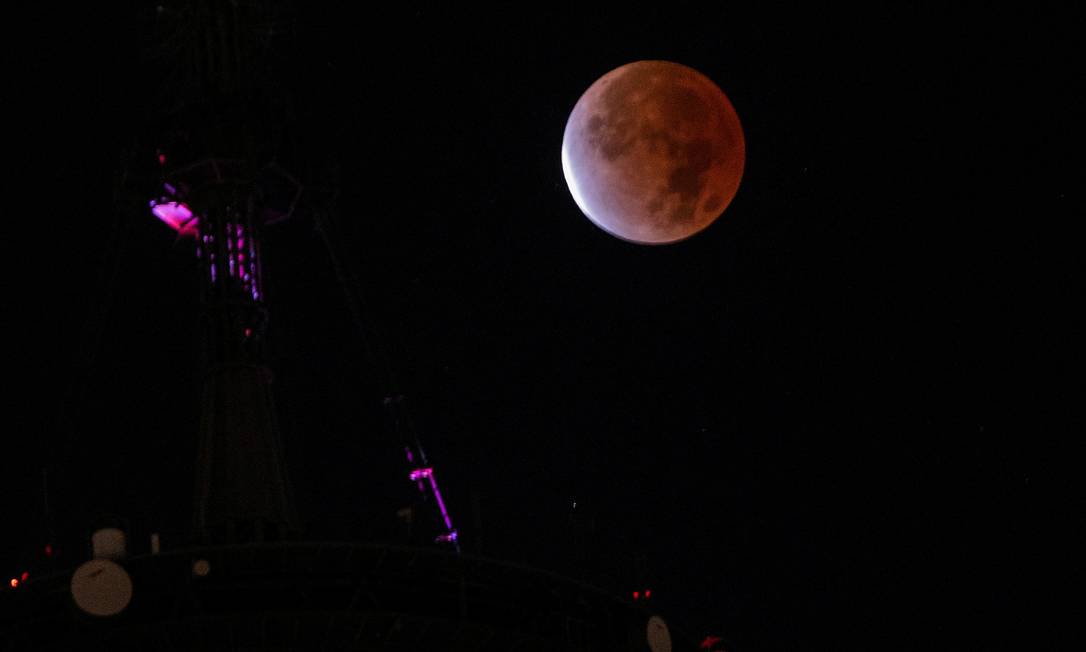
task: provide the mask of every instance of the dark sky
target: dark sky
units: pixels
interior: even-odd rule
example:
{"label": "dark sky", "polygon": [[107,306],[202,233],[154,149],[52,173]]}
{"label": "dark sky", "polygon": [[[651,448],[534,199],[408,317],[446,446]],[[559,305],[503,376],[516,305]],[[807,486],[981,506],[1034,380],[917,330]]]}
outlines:
{"label": "dark sky", "polygon": [[[661,609],[694,635],[719,634],[729,650],[939,647],[961,623],[1001,623],[987,632],[1000,641],[1027,577],[1022,540],[1055,512],[1036,495],[1076,418],[1055,393],[1053,429],[1018,427],[1025,404],[1046,394],[1038,382],[1020,385],[1019,362],[1058,367],[1073,274],[1071,244],[1061,234],[1082,210],[1081,155],[1069,143],[1072,120],[1084,108],[1067,71],[1074,23],[1015,13],[759,11],[714,2],[712,11],[665,5],[616,13],[577,7],[468,12],[412,7],[366,11],[346,4],[293,12],[294,32],[279,55],[282,89],[293,98],[294,116],[283,157],[311,189],[296,219],[267,232],[271,354],[290,470],[303,512],[314,533],[379,530],[412,495],[396,443],[382,430],[379,361],[367,353],[311,214],[326,188],[339,189],[336,243],[365,298],[365,324],[405,395],[468,551],[560,569],[568,556],[573,501],[580,521],[595,520],[603,574],[630,573],[629,590],[650,582]],[[39,486],[43,460],[58,460],[64,477],[53,501],[67,518],[110,512],[168,529],[187,515],[197,417],[196,288],[191,250],[148,214],[114,209],[114,188],[158,80],[140,60],[146,11],[120,9],[106,17],[56,8],[11,24],[26,26],[6,47],[15,76],[16,114],[7,124],[18,157],[7,204],[13,390],[6,391],[4,573],[28,564],[45,533]],[[748,160],[740,192],[721,220],[692,240],[645,248],[612,238],[583,217],[567,191],[558,157],[565,120],[580,94],[604,72],[639,59],[668,59],[699,69],[726,91],[745,126]]]}

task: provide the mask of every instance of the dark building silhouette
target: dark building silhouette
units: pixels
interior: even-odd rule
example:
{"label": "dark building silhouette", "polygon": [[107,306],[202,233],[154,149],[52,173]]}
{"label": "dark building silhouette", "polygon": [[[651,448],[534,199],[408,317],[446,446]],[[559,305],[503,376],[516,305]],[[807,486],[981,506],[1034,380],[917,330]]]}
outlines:
{"label": "dark building silhouette", "polygon": [[[122,519],[96,531],[90,560],[71,553],[66,562],[0,594],[0,636],[6,650],[555,650],[650,650],[672,650],[664,625],[643,604],[543,570],[459,553],[456,535],[424,451],[407,424],[399,396],[392,397],[393,430],[406,442],[404,470],[418,486],[417,500],[400,512],[405,544],[307,541],[286,473],[265,341],[270,316],[264,300],[263,229],[293,215],[303,187],[290,173],[285,133],[291,102],[276,82],[276,57],[283,56],[278,27],[289,23],[289,13],[274,2],[198,2],[161,4],[148,15],[152,40],[147,60],[159,70],[150,114],[134,154],[146,160],[127,190],[149,199],[151,212],[191,243],[200,279],[201,398],[191,531],[179,542],[151,537],[149,550]],[[570,523],[582,569],[596,564],[591,524]],[[695,649],[676,637],[674,649]]]}

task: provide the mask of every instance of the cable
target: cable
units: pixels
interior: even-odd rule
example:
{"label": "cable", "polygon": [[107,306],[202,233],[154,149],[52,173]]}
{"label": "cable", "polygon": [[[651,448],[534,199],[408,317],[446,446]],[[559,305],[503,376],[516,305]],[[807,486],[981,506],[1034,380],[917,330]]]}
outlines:
{"label": "cable", "polygon": [[64,476],[61,472],[76,443],[77,433],[74,424],[76,406],[81,405],[91,372],[101,347],[114,296],[128,233],[126,213],[122,204],[129,176],[129,158],[132,151],[123,151],[120,169],[113,194],[113,208],[114,220],[106,250],[105,264],[99,282],[98,301],[94,301],[88,311],[89,315],[84,323],[83,332],[87,334],[83,360],[73,373],[69,374],[69,385],[57,411],[56,427],[62,442],[45,456],[46,463],[42,468],[42,507],[47,537],[50,542],[57,536],[53,517],[54,505],[50,500],[51,468],[57,475]]}
{"label": "cable", "polygon": [[[417,482],[421,492],[425,494],[425,485],[421,482],[424,477],[428,479],[431,490],[438,505],[445,533],[436,538],[437,542],[451,543],[458,554],[460,553],[459,535],[452,521],[413,422],[404,397],[399,391],[391,366],[382,348],[375,346],[374,341],[379,339],[375,325],[365,320],[364,313],[368,313],[361,286],[356,277],[345,266],[332,237],[330,225],[323,210],[314,210],[313,214],[314,224],[326,248],[340,283],[343,288],[348,306],[359,332],[366,354],[379,370],[385,391],[384,405],[393,418],[393,429],[409,439],[423,465],[412,469],[410,479]],[[408,464],[414,464],[414,459],[409,447],[407,451]]]}

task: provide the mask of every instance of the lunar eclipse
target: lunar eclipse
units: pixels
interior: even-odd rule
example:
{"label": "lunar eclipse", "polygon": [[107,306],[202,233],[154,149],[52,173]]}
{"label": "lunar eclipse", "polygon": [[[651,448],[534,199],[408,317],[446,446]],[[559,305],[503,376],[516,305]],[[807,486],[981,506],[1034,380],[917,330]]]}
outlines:
{"label": "lunar eclipse", "polygon": [[605,231],[624,240],[644,244],[664,244],[683,240],[705,229],[719,217],[734,198],[742,177],[745,160],[745,138],[735,109],[721,89],[701,73],[684,65],[665,61],[638,61],[621,66],[598,79],[578,100],[568,120],[562,142],[562,168],[573,198],[587,217]]}

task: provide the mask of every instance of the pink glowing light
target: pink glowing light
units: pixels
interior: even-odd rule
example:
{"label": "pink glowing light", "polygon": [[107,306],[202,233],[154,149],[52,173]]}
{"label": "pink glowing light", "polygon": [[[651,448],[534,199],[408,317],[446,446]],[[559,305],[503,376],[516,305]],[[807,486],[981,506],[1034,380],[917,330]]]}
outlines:
{"label": "pink glowing light", "polygon": [[633,600],[638,600],[640,596],[640,593],[637,591],[633,591],[632,596],[633,596]]}
{"label": "pink glowing light", "polygon": [[[447,531],[451,533],[455,533],[455,530],[452,525],[451,519],[447,511],[440,491],[437,485],[436,480],[432,472],[432,469],[428,469],[431,488],[437,500],[439,508],[446,526]],[[456,540],[454,536],[452,541]]]}
{"label": "pink glowing light", "polygon": [[182,236],[197,236],[199,220],[185,203],[173,201],[164,201],[160,203],[153,200],[150,203],[152,213],[159,219],[175,230]]}
{"label": "pink glowing light", "polygon": [[[458,537],[457,532],[453,525],[434,475],[432,467],[422,467],[411,471],[409,476],[410,480],[419,482],[419,490],[423,491],[422,479],[428,478],[431,490],[438,504],[439,509],[446,527],[446,534],[439,536],[436,540],[440,542],[451,542],[456,544]],[[409,449],[405,449],[410,461],[413,457]]]}

